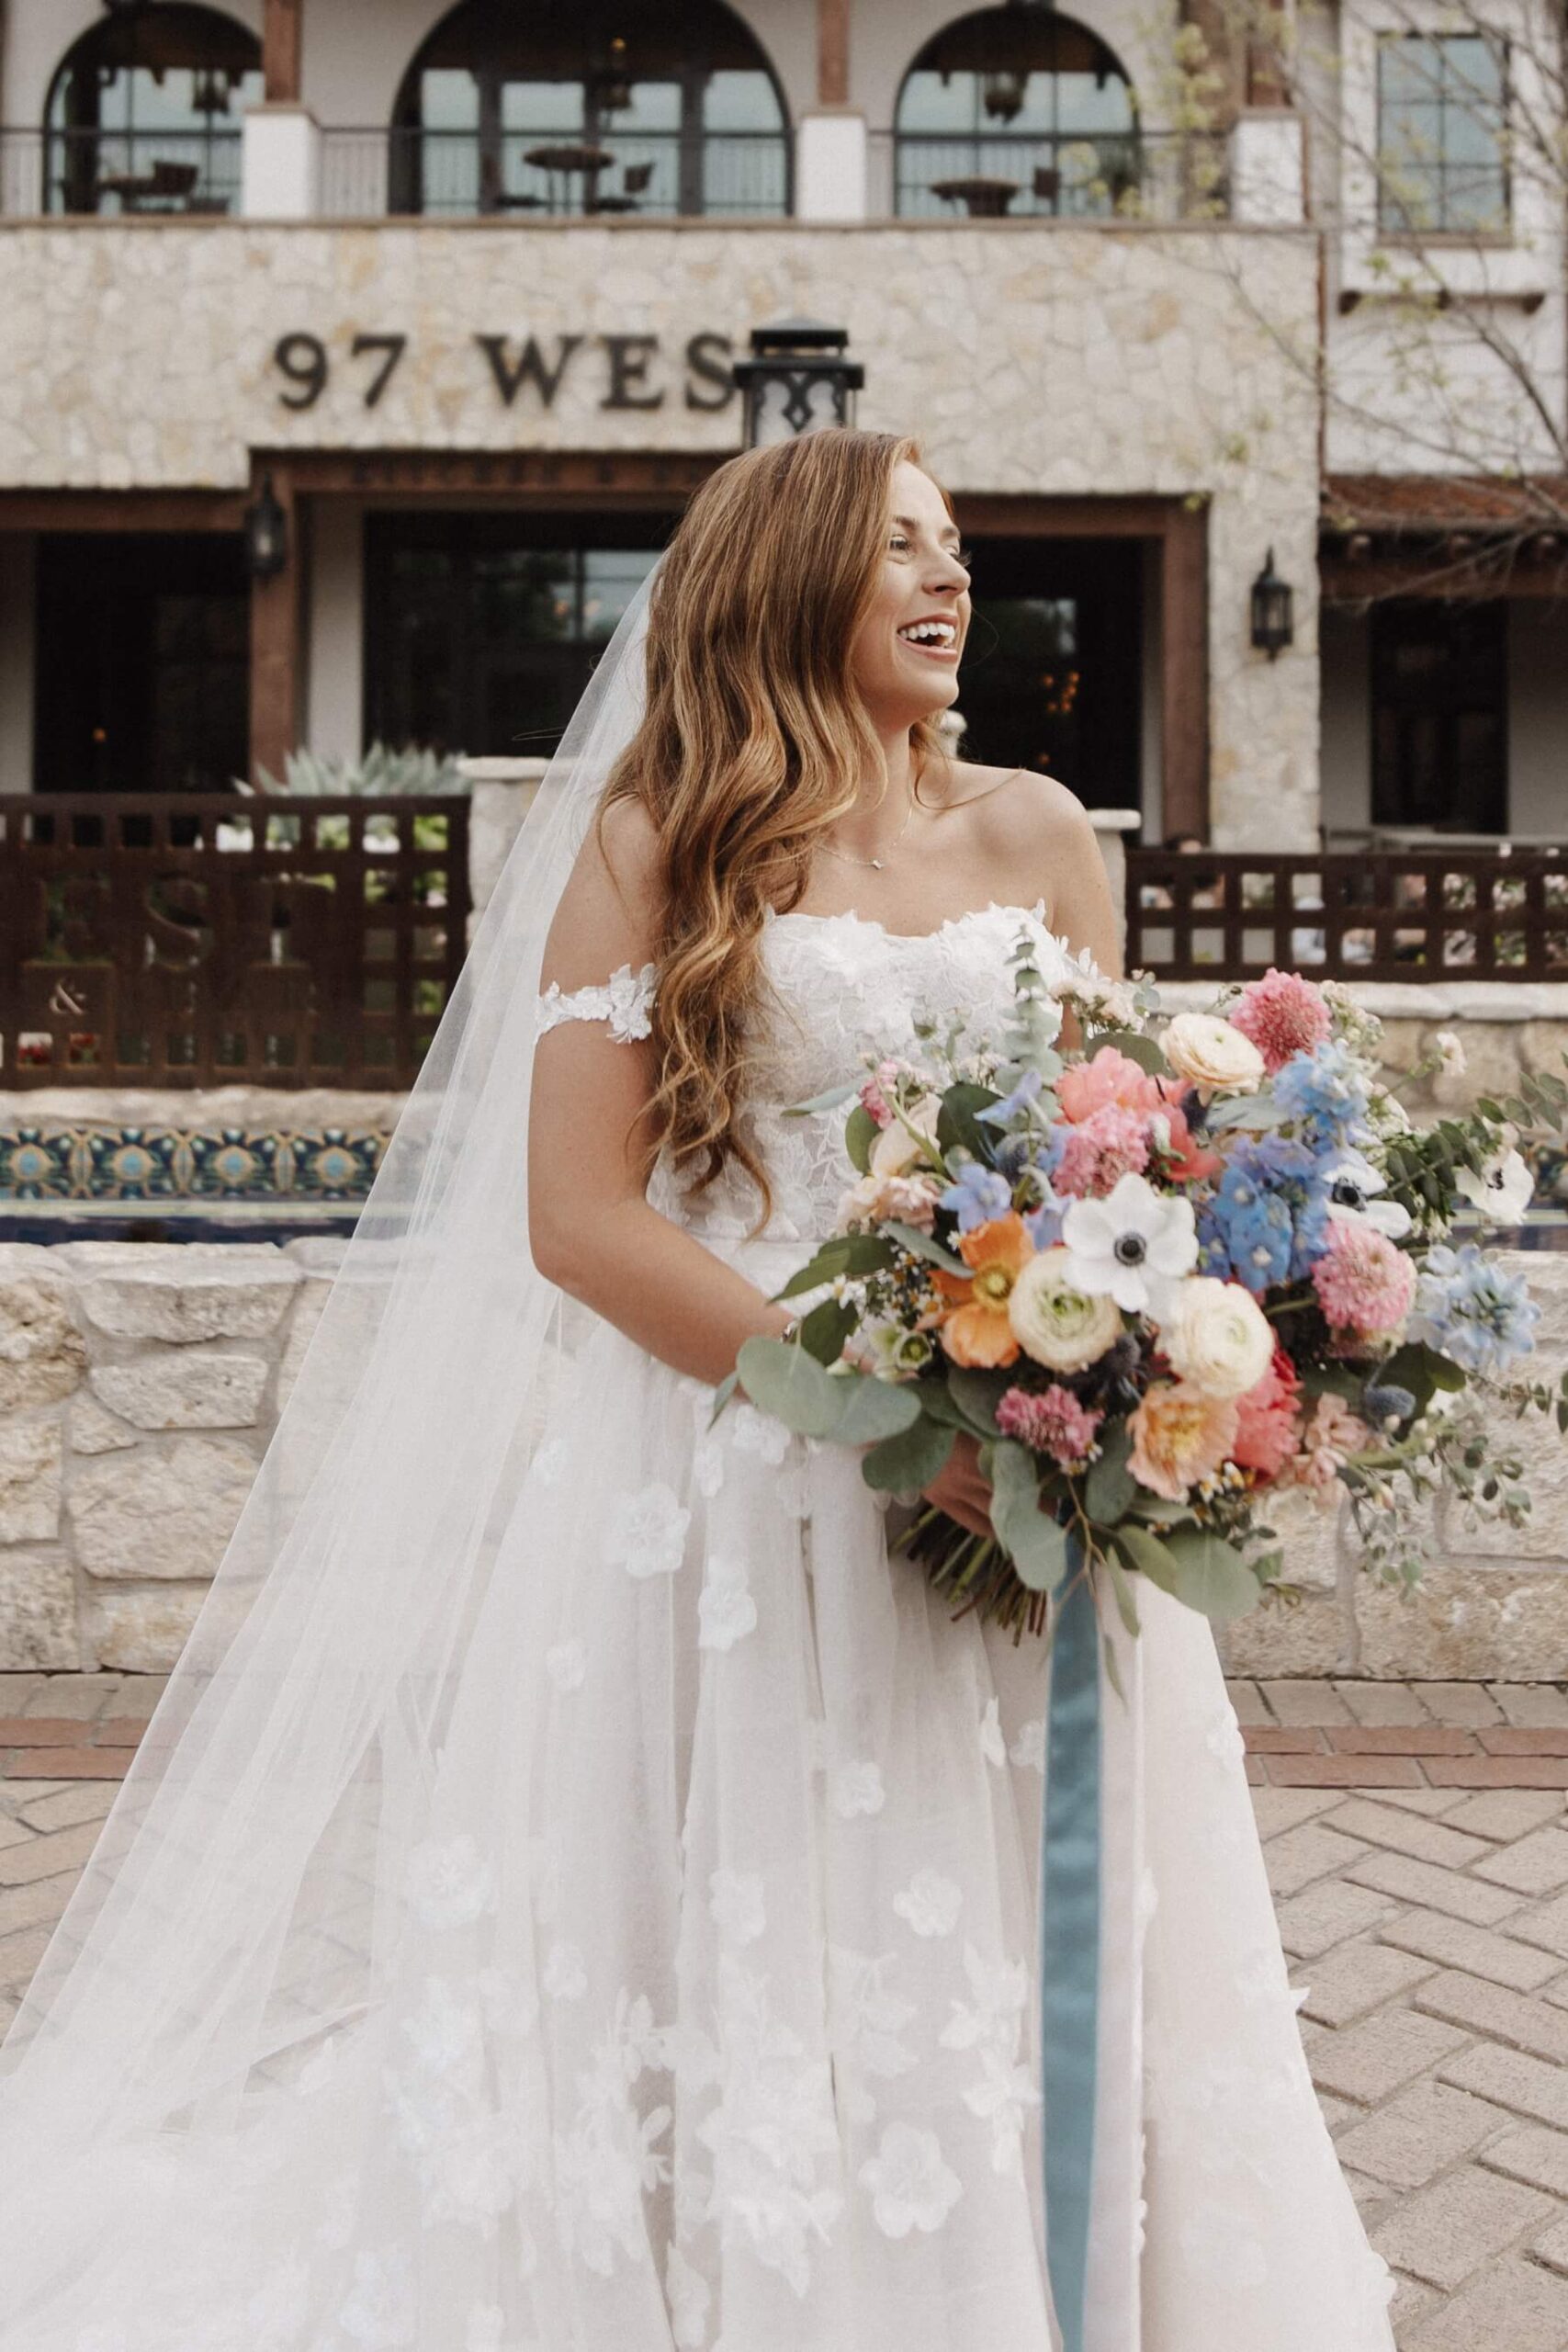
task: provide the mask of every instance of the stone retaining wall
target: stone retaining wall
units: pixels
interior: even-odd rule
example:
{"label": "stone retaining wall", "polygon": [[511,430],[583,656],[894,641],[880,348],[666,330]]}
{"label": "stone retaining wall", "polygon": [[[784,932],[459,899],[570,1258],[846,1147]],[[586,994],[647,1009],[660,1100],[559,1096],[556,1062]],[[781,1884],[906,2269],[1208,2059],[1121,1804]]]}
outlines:
{"label": "stone retaining wall", "polygon": [[[315,1239],[277,1246],[71,1243],[55,1249],[0,1245],[0,1668],[165,1669],[174,1663],[224,1549],[318,1317],[342,1243]],[[1379,1678],[1554,1679],[1568,1678],[1568,1447],[1534,1419],[1524,1427],[1536,1512],[1525,1532],[1467,1527],[1449,1510],[1427,1585],[1408,1601],[1371,1585],[1344,1549],[1337,1523],[1295,1495],[1277,1513],[1300,1603],[1264,1610],[1229,1630],[1223,1645],[1232,1671],[1269,1677],[1354,1673]],[[1568,1359],[1568,1252],[1515,1254],[1543,1309],[1538,1365],[1554,1379]]]}

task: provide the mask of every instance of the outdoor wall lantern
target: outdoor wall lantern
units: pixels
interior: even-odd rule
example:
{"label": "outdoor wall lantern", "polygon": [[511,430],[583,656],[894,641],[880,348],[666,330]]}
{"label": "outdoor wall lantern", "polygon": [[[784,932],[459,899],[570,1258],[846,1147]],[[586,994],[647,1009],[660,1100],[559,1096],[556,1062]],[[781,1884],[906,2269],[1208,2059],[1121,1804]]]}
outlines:
{"label": "outdoor wall lantern", "polygon": [[1251,585],[1251,644],[1267,651],[1271,662],[1282,648],[1293,642],[1292,588],[1274,571],[1273,548],[1269,547],[1263,568]]}
{"label": "outdoor wall lantern", "polygon": [[864,368],[844,356],[849,333],[815,321],[787,318],[751,330],[751,356],[733,361],[731,373],[744,401],[744,445],[750,448],[788,440],[792,435],[834,425],[853,426],[856,394],[864,383]]}
{"label": "outdoor wall lantern", "polygon": [[271,471],[265,473],[258,497],[244,511],[245,565],[252,580],[261,581],[275,577],[285,570],[288,560],[288,527],[287,513],[276,496]]}

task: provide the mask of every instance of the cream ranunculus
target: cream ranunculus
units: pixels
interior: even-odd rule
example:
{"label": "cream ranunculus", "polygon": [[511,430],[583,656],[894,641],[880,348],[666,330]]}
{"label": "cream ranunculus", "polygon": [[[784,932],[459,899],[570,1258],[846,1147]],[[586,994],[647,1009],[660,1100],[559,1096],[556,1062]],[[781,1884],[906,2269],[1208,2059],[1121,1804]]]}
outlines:
{"label": "cream ranunculus", "polygon": [[1172,1017],[1160,1042],[1171,1070],[1205,1091],[1252,1091],[1260,1085],[1266,1074],[1265,1060],[1256,1046],[1230,1023],[1214,1015],[1183,1012]]}
{"label": "cream ranunculus", "polygon": [[1032,1360],[1055,1371],[1068,1373],[1082,1369],[1100,1358],[1121,1335],[1123,1328],[1121,1312],[1109,1295],[1091,1296],[1077,1289],[1066,1278],[1069,1251],[1057,1245],[1030,1259],[1017,1277],[1008,1301],[1009,1323],[1021,1347]]}
{"label": "cream ranunculus", "polygon": [[1222,1401],[1237,1399],[1258,1385],[1274,1359],[1274,1337],[1271,1326],[1252,1295],[1241,1284],[1197,1275],[1174,1285],[1160,1328],[1160,1346],[1180,1381],[1208,1398]]}
{"label": "cream ranunculus", "polygon": [[870,1153],[870,1171],[879,1177],[904,1176],[921,1167],[931,1167],[941,1102],[937,1097],[926,1092],[905,1106],[904,1115],[918,1132],[913,1135],[897,1116],[879,1133]]}

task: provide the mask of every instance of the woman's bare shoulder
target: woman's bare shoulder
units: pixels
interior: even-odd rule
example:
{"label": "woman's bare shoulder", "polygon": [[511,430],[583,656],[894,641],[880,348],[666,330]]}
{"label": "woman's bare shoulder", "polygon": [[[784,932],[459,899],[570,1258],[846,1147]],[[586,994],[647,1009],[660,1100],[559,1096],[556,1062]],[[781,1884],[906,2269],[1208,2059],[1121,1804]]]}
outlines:
{"label": "woman's bare shoulder", "polygon": [[1005,854],[1054,859],[1093,838],[1093,828],[1082,801],[1057,777],[1031,769],[1010,769],[954,763],[953,802],[974,799],[973,815],[981,839]]}

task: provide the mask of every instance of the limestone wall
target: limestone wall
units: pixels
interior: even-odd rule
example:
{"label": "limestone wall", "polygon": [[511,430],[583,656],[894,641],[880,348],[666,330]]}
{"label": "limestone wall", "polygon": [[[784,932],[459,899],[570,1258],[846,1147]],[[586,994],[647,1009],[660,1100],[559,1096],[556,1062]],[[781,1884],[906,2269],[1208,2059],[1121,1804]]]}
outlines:
{"label": "limestone wall", "polygon": [[150,1245],[81,1242],[52,1249],[0,1245],[0,1668],[164,1669],[175,1659],[231,1534],[319,1313],[341,1243],[305,1239],[287,1245]]}
{"label": "limestone wall", "polygon": [[[320,1311],[341,1244],[306,1240],[287,1246],[71,1243],[55,1249],[0,1246],[0,1668],[165,1669],[177,1656],[232,1529]],[[1357,1672],[1379,1677],[1568,1679],[1568,1447],[1534,1420],[1525,1426],[1536,1515],[1523,1533],[1467,1525],[1448,1511],[1427,1585],[1408,1601],[1371,1586],[1343,1546],[1336,1521],[1296,1496],[1278,1513],[1300,1604],[1265,1609],[1228,1632],[1224,1648],[1235,1671],[1276,1675]],[[1517,1255],[1544,1308],[1539,1364],[1555,1378],[1568,1358],[1568,1252]]]}

